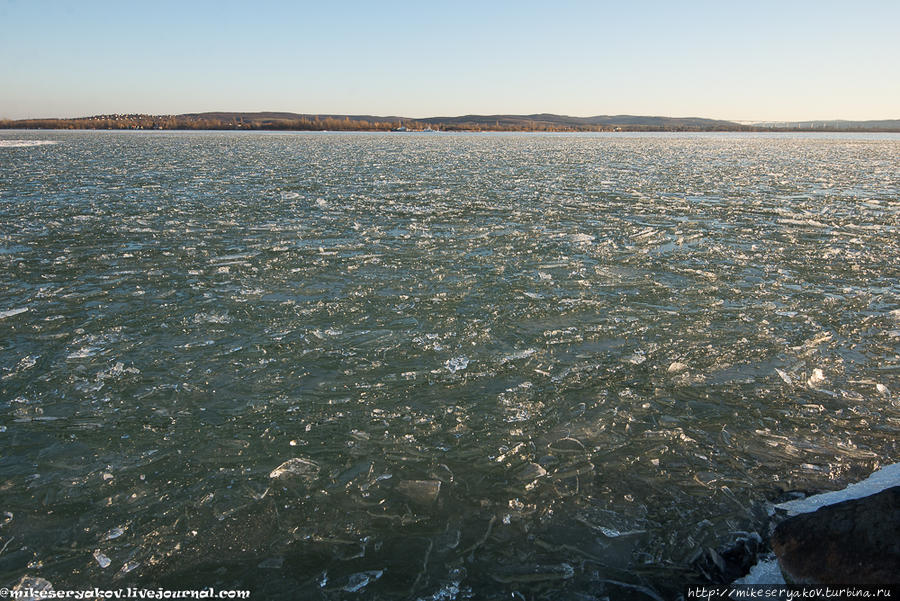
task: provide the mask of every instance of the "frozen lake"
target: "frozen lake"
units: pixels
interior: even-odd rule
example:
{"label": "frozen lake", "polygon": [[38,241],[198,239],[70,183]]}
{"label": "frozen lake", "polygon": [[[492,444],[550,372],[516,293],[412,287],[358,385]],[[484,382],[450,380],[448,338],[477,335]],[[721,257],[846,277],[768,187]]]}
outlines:
{"label": "frozen lake", "polygon": [[456,599],[630,598],[672,597],[700,577],[691,566],[697,553],[758,525],[764,502],[783,491],[839,488],[900,457],[900,135],[630,134],[356,134],[0,131],[0,512],[8,512],[1,528],[0,582],[41,575],[58,588],[113,585],[249,587],[262,598]]}

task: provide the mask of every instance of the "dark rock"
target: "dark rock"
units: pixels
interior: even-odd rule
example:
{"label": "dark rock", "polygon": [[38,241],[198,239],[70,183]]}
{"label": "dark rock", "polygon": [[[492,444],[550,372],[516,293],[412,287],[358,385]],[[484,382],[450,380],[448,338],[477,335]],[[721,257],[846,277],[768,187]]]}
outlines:
{"label": "dark rock", "polygon": [[795,584],[827,585],[832,584],[900,584],[900,485],[867,497],[845,501],[823,507],[814,512],[797,515],[787,519],[776,527],[771,542],[786,581]]}
{"label": "dark rock", "polygon": [[715,584],[727,584],[748,573],[757,560],[763,546],[761,536],[755,532],[736,533],[736,538],[729,544],[716,549],[710,548],[704,548],[692,562],[692,568],[702,576],[704,582]]}

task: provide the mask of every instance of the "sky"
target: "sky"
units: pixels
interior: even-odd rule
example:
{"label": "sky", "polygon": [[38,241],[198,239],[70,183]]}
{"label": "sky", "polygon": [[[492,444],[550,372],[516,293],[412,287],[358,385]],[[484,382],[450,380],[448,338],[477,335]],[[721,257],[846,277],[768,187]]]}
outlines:
{"label": "sky", "polygon": [[0,118],[67,117],[114,113],[172,114],[207,111],[284,111],[314,114],[365,114],[408,117],[551,113],[582,116],[623,114],[702,117],[751,121],[900,118],[900,0],[811,1],[799,0],[711,1],[667,0],[504,2],[458,0],[290,2],[278,1],[0,0]]}

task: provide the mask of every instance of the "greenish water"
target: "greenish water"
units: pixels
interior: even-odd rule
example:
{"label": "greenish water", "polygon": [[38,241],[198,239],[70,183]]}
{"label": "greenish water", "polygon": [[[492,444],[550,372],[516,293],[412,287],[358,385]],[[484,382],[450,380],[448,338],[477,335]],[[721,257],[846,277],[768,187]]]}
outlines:
{"label": "greenish water", "polygon": [[704,580],[692,564],[698,553],[759,525],[765,501],[783,490],[837,488],[900,456],[900,135],[543,135],[149,133],[0,132],[0,511],[8,512],[0,529],[0,580],[7,585],[25,574],[43,576],[58,588],[125,585],[251,588],[258,598],[363,599],[618,599],[675,598],[686,583]]}

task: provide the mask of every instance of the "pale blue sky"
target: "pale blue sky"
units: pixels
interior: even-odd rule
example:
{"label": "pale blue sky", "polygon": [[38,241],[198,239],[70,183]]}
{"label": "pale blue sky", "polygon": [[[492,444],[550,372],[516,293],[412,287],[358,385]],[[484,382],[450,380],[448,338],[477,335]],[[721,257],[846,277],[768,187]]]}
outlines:
{"label": "pale blue sky", "polygon": [[739,120],[854,119],[900,118],[900,0],[736,2],[727,1],[509,2],[472,1],[198,2],[0,0],[0,117],[11,118],[90,115],[117,112],[170,113],[221,110],[421,116],[548,112],[573,115],[628,114],[707,117]]}

